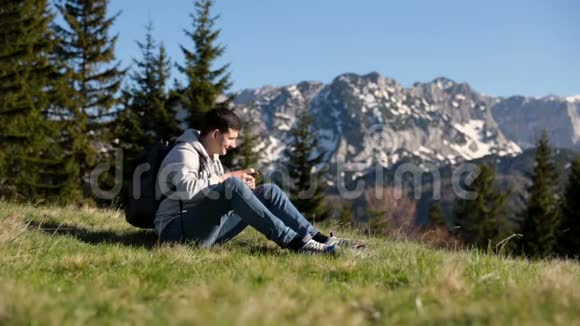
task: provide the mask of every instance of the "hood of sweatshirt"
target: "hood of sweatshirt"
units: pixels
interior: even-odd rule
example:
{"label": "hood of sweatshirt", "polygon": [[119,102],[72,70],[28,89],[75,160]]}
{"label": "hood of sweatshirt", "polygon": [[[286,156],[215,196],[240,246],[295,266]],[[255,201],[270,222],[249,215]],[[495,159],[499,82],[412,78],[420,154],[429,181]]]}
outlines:
{"label": "hood of sweatshirt", "polygon": [[191,144],[197,152],[201,154],[206,160],[210,160],[209,155],[206,150],[204,146],[201,144],[200,139],[200,131],[199,131],[195,129],[186,129],[183,134],[176,139],[179,142],[186,142]]}

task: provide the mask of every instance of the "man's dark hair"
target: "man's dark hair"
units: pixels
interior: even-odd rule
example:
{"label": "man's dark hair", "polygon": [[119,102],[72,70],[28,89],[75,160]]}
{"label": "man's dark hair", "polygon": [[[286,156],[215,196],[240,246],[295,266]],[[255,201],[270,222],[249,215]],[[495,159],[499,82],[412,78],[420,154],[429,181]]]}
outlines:
{"label": "man's dark hair", "polygon": [[241,128],[241,122],[239,118],[232,110],[225,108],[216,108],[206,113],[204,125],[201,131],[201,138],[213,130],[218,129],[222,133],[226,133],[230,129],[239,131]]}

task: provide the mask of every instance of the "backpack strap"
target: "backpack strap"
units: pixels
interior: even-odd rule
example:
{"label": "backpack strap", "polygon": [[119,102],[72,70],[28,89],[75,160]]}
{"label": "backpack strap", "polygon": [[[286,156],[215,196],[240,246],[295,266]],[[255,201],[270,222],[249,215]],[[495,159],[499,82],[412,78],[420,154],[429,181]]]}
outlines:
{"label": "backpack strap", "polygon": [[185,241],[184,220],[183,222],[183,202],[180,198],[179,200],[179,204],[180,218],[182,234],[181,235],[181,241]]}
{"label": "backpack strap", "polygon": [[[184,219],[183,212],[184,206],[183,201],[180,197],[179,202],[180,223],[181,225],[181,241],[184,242],[185,240],[185,236]],[[199,166],[198,176],[201,176],[201,173],[208,162],[207,161],[204,157],[201,152],[199,152],[194,146],[194,150],[198,153],[200,165]]]}

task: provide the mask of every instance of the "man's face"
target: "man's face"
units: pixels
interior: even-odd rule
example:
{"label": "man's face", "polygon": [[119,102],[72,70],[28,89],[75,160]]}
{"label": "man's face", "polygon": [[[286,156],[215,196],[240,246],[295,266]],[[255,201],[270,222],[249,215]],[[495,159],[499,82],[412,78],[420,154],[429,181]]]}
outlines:
{"label": "man's face", "polygon": [[226,155],[228,150],[236,147],[236,140],[240,131],[229,129],[228,128],[228,132],[222,133],[218,131],[216,134],[216,151],[220,156]]}

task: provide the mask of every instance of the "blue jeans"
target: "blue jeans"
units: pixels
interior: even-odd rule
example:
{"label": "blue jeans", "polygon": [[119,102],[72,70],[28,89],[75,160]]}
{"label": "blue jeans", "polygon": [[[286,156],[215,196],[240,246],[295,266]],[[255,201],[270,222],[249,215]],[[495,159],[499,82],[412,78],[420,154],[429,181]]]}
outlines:
{"label": "blue jeans", "polygon": [[170,222],[162,231],[160,237],[161,241],[175,242],[180,241],[193,241],[204,247],[208,247],[218,244],[223,244],[237,235],[249,225],[253,227],[284,249],[297,235],[303,237],[307,240],[319,231],[299,212],[286,195],[279,187],[273,184],[260,185],[253,191],[242,181],[235,177],[230,177],[223,182],[212,187],[213,195],[205,198],[187,211],[183,211],[183,220],[179,217]]}

